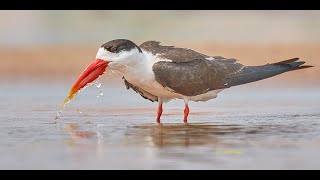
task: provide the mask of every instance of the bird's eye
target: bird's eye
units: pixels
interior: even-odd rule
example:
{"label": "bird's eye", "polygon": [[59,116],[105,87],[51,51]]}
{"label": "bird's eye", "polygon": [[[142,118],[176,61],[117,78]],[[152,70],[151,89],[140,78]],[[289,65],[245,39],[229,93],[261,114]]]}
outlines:
{"label": "bird's eye", "polygon": [[111,52],[112,48],[112,46],[108,46],[110,47],[106,47],[105,49]]}
{"label": "bird's eye", "polygon": [[117,52],[117,49],[119,49],[115,46],[111,48],[112,53],[113,52]]}

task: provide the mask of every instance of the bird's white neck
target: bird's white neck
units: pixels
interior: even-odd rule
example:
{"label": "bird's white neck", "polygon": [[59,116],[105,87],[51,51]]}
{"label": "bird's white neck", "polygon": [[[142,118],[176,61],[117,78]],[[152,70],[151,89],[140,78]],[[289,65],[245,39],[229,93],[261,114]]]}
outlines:
{"label": "bird's white neck", "polygon": [[107,52],[104,48],[100,48],[97,54],[96,58],[101,59],[107,61],[111,61],[109,64],[108,68],[114,70],[118,71],[123,74],[128,73],[126,72],[131,71],[147,64],[148,59],[145,55],[145,53],[141,53],[137,48],[135,48],[129,51],[125,51],[117,53],[112,53],[108,51]]}

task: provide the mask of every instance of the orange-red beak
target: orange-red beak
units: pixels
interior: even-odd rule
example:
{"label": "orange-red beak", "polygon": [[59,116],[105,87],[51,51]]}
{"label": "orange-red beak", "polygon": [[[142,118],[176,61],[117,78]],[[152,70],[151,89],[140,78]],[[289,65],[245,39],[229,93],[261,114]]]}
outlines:
{"label": "orange-red beak", "polygon": [[80,75],[76,81],[73,85],[69,93],[68,97],[67,97],[62,105],[62,107],[64,107],[66,103],[70,101],[74,96],[75,94],[89,83],[90,83],[96,79],[101,75],[103,74],[107,67],[109,62],[99,59],[95,59]]}

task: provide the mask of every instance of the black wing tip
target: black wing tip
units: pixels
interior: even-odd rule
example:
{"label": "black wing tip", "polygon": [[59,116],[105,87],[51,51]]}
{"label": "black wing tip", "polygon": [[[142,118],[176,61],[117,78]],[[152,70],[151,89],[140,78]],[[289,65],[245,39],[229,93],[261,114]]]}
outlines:
{"label": "black wing tip", "polygon": [[309,65],[305,65],[303,66],[299,66],[294,69],[294,70],[303,69],[315,67],[316,66]]}
{"label": "black wing tip", "polygon": [[[272,64],[274,65],[282,65],[287,64],[298,61],[300,59],[298,58],[290,58],[292,59],[285,60],[278,62]],[[302,61],[300,62],[304,63],[306,62]]]}
{"label": "black wing tip", "polygon": [[313,65],[308,65],[300,66],[306,63],[305,61],[299,61],[298,62],[299,58],[293,58],[286,60],[275,63],[272,64],[275,65],[290,65],[295,68],[292,70],[303,69],[314,67]]}

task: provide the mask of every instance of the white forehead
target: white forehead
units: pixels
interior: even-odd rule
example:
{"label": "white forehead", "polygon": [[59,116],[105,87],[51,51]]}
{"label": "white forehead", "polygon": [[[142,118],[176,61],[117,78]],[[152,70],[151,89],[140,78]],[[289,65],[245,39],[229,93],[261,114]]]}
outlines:
{"label": "white forehead", "polygon": [[102,47],[100,47],[97,53],[96,58],[97,59],[105,60],[108,61],[106,60],[112,61],[122,59],[138,53],[139,53],[139,50],[136,48],[133,49],[129,51],[122,51],[118,53],[113,53],[106,50]]}

